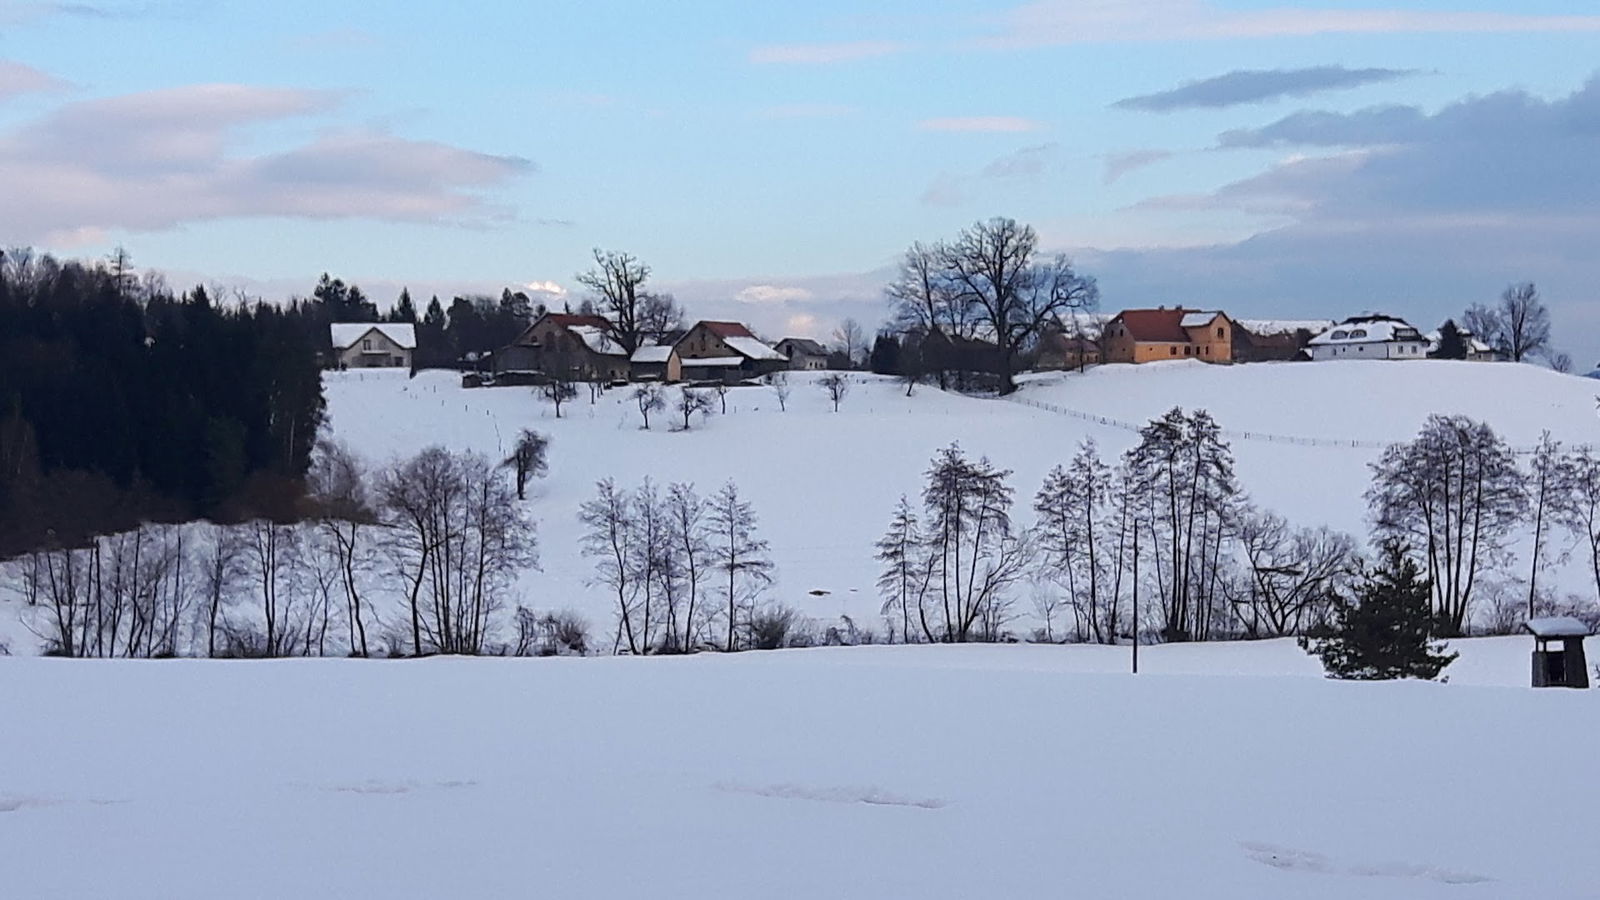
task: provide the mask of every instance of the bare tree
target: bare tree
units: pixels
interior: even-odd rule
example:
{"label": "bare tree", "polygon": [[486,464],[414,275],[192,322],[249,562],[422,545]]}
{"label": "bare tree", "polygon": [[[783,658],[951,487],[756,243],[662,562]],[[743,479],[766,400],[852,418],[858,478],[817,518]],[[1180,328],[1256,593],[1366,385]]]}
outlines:
{"label": "bare tree", "polygon": [[651,382],[639,385],[633,392],[633,397],[642,416],[644,430],[650,430],[649,418],[651,413],[665,410],[667,404],[664,388],[658,383]]}
{"label": "bare tree", "polygon": [[1499,311],[1501,349],[1514,363],[1547,349],[1550,339],[1550,323],[1548,311],[1540,299],[1535,285],[1530,281],[1508,286],[1500,297]]}
{"label": "bare tree", "polygon": [[741,497],[734,482],[729,480],[709,502],[706,515],[710,568],[722,574],[726,632],[725,649],[729,652],[739,649],[740,611],[753,609],[756,601],[772,580],[773,564],[768,555],[768,543],[756,536],[757,522],[752,506]]}
{"label": "bare tree", "polygon": [[646,293],[641,296],[637,318],[641,344],[648,340],[660,341],[673,332],[683,327],[684,310],[671,293]]}
{"label": "bare tree", "polygon": [[1572,374],[1574,367],[1574,362],[1571,354],[1563,351],[1546,351],[1546,359],[1550,368],[1554,371],[1565,374]]}
{"label": "bare tree", "polygon": [[1366,495],[1376,531],[1381,537],[1401,540],[1423,555],[1434,598],[1434,615],[1447,635],[1462,634],[1477,578],[1489,567],[1503,561],[1511,529],[1521,522],[1527,510],[1526,485],[1509,448],[1489,426],[1462,416],[1431,416],[1413,441],[1390,446],[1372,466],[1373,482]]}
{"label": "bare tree", "polygon": [[1526,480],[1532,521],[1533,541],[1531,550],[1527,614],[1529,619],[1534,618],[1539,572],[1548,565],[1547,533],[1553,523],[1569,519],[1577,497],[1577,476],[1574,461],[1563,452],[1560,441],[1554,441],[1549,431],[1541,432],[1540,441],[1532,456]]}
{"label": "bare tree", "polygon": [[833,372],[818,379],[817,383],[827,394],[832,404],[833,411],[837,412],[840,404],[849,391],[850,386],[849,375],[839,372]]}
{"label": "bare tree", "polygon": [[690,429],[693,415],[698,414],[707,415],[711,412],[711,398],[703,391],[690,388],[686,386],[681,389],[679,398],[675,406],[683,421],[682,430],[686,431]]}
{"label": "bare tree", "polygon": [[550,380],[536,389],[542,397],[553,404],[556,419],[561,417],[562,404],[576,398],[578,393],[575,383],[560,376],[551,376]]}
{"label": "bare tree", "polygon": [[522,429],[518,435],[511,454],[501,464],[514,470],[517,499],[524,501],[526,484],[534,477],[541,477],[548,472],[547,456],[549,444],[548,438],[530,429]]}
{"label": "bare tree", "polygon": [[926,539],[914,508],[908,499],[902,494],[889,528],[876,544],[876,558],[885,565],[876,584],[884,601],[880,613],[887,618],[897,611],[900,619],[899,632],[903,643],[915,642],[918,633],[929,642],[935,641],[934,632],[928,620],[925,602],[932,583],[933,569]]}
{"label": "bare tree", "polygon": [[837,348],[848,360],[851,368],[857,366],[866,349],[866,337],[861,325],[854,318],[845,318],[833,332],[833,338]]}
{"label": "bare tree", "polygon": [[692,484],[676,483],[669,487],[665,500],[665,509],[669,536],[668,549],[661,572],[665,588],[669,635],[668,649],[690,652],[698,645],[696,637],[705,614],[699,603],[701,586],[711,565],[706,504],[695,492]]}
{"label": "bare tree", "polygon": [[1006,613],[1006,590],[1024,574],[1030,551],[1026,536],[1013,533],[1009,514],[1013,491],[1006,482],[1011,471],[995,469],[986,458],[973,462],[955,444],[937,453],[928,471],[923,496],[926,513],[924,530],[933,573],[932,584],[941,624],[938,639],[950,642],[966,642],[976,638],[995,640]]}
{"label": "bare tree", "polygon": [[1587,447],[1569,457],[1570,475],[1572,487],[1571,502],[1559,517],[1561,524],[1581,540],[1589,563],[1596,596],[1600,598],[1600,460]]}
{"label": "bare tree", "polygon": [[1113,479],[1111,470],[1101,459],[1093,439],[1084,441],[1067,467],[1056,466],[1047,476],[1033,503],[1038,516],[1035,528],[1038,559],[1043,575],[1066,590],[1076,618],[1078,639],[1114,644],[1118,626],[1118,606],[1112,569],[1115,555],[1107,545],[1115,537],[1107,532],[1116,521],[1112,511]]}
{"label": "bare tree", "polygon": [[771,388],[780,405],[780,411],[786,411],[786,402],[790,395],[790,385],[787,372],[783,371],[775,371],[765,376],[767,386]]}
{"label": "bare tree", "polygon": [[1231,450],[1214,419],[1204,409],[1188,414],[1176,407],[1140,430],[1140,443],[1124,455],[1123,477],[1135,511],[1132,527],[1148,533],[1151,566],[1162,600],[1163,635],[1170,641],[1201,639],[1211,636],[1217,613],[1226,609],[1220,593],[1223,549],[1236,517],[1239,492]]}
{"label": "bare tree", "polygon": [[332,442],[321,442],[309,478],[317,522],[327,544],[332,550],[344,604],[351,652],[366,658],[369,654],[366,614],[360,592],[364,574],[371,564],[364,528],[376,524],[377,518],[367,493],[364,474],[358,460],[344,445]]}
{"label": "bare tree", "polygon": [[386,546],[405,584],[410,611],[413,653],[482,653],[516,573],[538,564],[535,528],[516,501],[514,491],[484,455],[468,452],[455,454],[433,446],[383,472],[378,481],[377,494],[386,525]]}
{"label": "bare tree", "polygon": [[223,606],[232,596],[239,580],[243,577],[242,536],[238,529],[226,525],[214,524],[207,527],[208,539],[202,559],[201,583],[206,621],[207,656],[215,656],[217,649],[216,641]]}
{"label": "bare tree", "polygon": [[618,341],[630,355],[639,348],[648,320],[653,316],[660,320],[662,313],[648,309],[648,294],[642,289],[650,274],[650,268],[629,253],[606,251],[595,247],[593,254],[596,266],[576,276],[577,281],[595,294],[596,306],[612,323]]}
{"label": "bare tree", "polygon": [[726,400],[729,390],[728,385],[724,382],[718,382],[712,389],[718,399],[720,407],[720,413],[725,415],[727,413],[726,404]]}
{"label": "bare tree", "polygon": [[1236,602],[1249,608],[1238,615],[1249,637],[1271,637],[1304,633],[1308,627],[1320,624],[1355,571],[1358,557],[1353,539],[1329,529],[1296,529],[1276,513],[1249,510],[1239,520],[1238,538],[1248,569],[1247,587]]}
{"label": "bare tree", "polygon": [[964,229],[946,249],[945,269],[957,302],[971,310],[980,330],[997,343],[1002,394],[1015,391],[1016,360],[1047,324],[1052,324],[1074,311],[1093,308],[1098,300],[1098,287],[1093,279],[1078,274],[1063,254],[1046,263],[1036,262],[1037,236],[1033,229],[1008,218],[995,218]]}
{"label": "bare tree", "polygon": [[625,638],[630,654],[644,653],[648,645],[647,636],[642,633],[642,624],[636,625],[636,601],[641,589],[635,580],[637,551],[637,529],[634,522],[633,499],[608,478],[597,483],[597,496],[581,505],[579,519],[587,530],[582,539],[583,554],[596,559],[596,575],[590,583],[609,587],[615,598],[618,622],[616,649]]}

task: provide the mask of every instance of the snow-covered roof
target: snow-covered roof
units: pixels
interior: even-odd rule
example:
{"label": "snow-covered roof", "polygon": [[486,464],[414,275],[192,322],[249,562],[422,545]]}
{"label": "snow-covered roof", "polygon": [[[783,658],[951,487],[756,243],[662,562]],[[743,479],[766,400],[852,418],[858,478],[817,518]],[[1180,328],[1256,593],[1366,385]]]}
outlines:
{"label": "snow-covered roof", "polygon": [[634,353],[631,360],[637,363],[667,363],[673,351],[672,345],[648,345],[639,347]]}
{"label": "snow-covered roof", "polygon": [[617,356],[627,356],[626,350],[605,330],[592,325],[568,325],[568,330],[577,335],[593,352],[604,355]]}
{"label": "snow-covered roof", "polygon": [[1314,334],[1319,334],[1329,329],[1335,324],[1333,320],[1326,319],[1306,320],[1247,319],[1240,319],[1235,322],[1245,330],[1256,335],[1268,335],[1291,334],[1302,330]]}
{"label": "snow-covered roof", "polygon": [[827,350],[818,341],[808,338],[794,338],[790,337],[779,341],[778,346],[788,345],[791,355],[796,352],[814,356],[827,356]]}
{"label": "snow-covered roof", "polygon": [[1214,311],[1197,311],[1185,312],[1180,321],[1180,326],[1184,328],[1196,328],[1206,326],[1223,313]]}
{"label": "snow-covered roof", "polygon": [[756,338],[745,336],[727,336],[722,339],[727,346],[746,357],[755,360],[784,360],[788,359],[783,354]]}
{"label": "snow-covered roof", "polygon": [[[1461,331],[1459,332],[1468,348],[1473,354],[1490,354],[1494,352],[1492,347],[1478,338],[1472,336],[1471,332]],[[1435,330],[1425,336],[1430,345],[1430,350],[1437,350],[1442,339],[1440,330]]]}
{"label": "snow-covered roof", "polygon": [[744,361],[743,357],[709,357],[707,358],[695,358],[682,360],[682,364],[685,368],[706,367],[739,367]]}
{"label": "snow-covered roof", "polygon": [[1315,337],[1309,343],[1316,346],[1381,343],[1426,342],[1425,338],[1412,326],[1400,319],[1383,319],[1377,320],[1353,322],[1347,321],[1334,326]]}
{"label": "snow-covered roof", "polygon": [[372,330],[376,330],[403,349],[412,349],[416,347],[415,326],[408,323],[372,323],[334,323],[330,325],[331,342],[333,347],[342,350],[352,347]]}
{"label": "snow-covered roof", "polygon": [[1543,638],[1554,637],[1586,637],[1591,633],[1589,627],[1579,619],[1569,616],[1530,618],[1523,627],[1535,636]]}

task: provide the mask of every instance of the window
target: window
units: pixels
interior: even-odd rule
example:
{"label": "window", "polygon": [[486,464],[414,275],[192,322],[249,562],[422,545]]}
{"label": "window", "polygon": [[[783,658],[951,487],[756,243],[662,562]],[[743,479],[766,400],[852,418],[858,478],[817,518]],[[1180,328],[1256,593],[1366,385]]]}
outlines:
{"label": "window", "polygon": [[1192,348],[1188,346],[1184,346],[1184,355],[1187,356],[1191,355]]}
{"label": "window", "polygon": [[1175,356],[1177,355],[1177,347],[1175,346],[1169,347],[1170,355]]}
{"label": "window", "polygon": [[1367,331],[1362,329],[1358,329],[1350,332],[1350,337],[1354,339],[1366,338],[1368,335]]}
{"label": "window", "polygon": [[1224,327],[1218,327],[1216,335],[1218,339],[1225,337]]}
{"label": "window", "polygon": [[1337,330],[1332,333],[1331,338],[1334,340],[1343,340],[1349,337],[1349,332],[1341,330]]}
{"label": "window", "polygon": [[371,339],[363,339],[362,343],[362,347],[363,351],[370,351],[373,349],[372,344],[373,343]]}

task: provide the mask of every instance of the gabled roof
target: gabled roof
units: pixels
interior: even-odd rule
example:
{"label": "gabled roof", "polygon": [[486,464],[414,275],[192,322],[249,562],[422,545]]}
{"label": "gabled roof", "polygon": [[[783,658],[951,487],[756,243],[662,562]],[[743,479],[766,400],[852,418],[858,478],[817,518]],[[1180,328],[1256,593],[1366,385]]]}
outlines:
{"label": "gabled roof", "polygon": [[604,328],[586,324],[568,326],[567,330],[579,337],[592,352],[602,355],[615,356],[626,356],[627,354],[622,345],[614,339],[609,324]]}
{"label": "gabled roof", "polygon": [[332,346],[337,349],[344,350],[352,347],[371,331],[376,330],[403,349],[416,349],[415,326],[409,323],[334,323],[329,326]]}
{"label": "gabled roof", "polygon": [[1169,309],[1138,309],[1121,311],[1113,321],[1119,321],[1136,341],[1147,342],[1188,343],[1190,339],[1182,324],[1184,317],[1189,311],[1179,308]]}
{"label": "gabled roof", "polygon": [[1225,317],[1221,311],[1213,310],[1209,311],[1188,311],[1182,317],[1180,324],[1184,329],[1205,327],[1220,316]]}
{"label": "gabled roof", "polygon": [[817,341],[807,338],[784,338],[777,343],[779,348],[788,345],[791,349],[791,353],[795,351],[812,356],[827,356],[827,350]]}
{"label": "gabled roof", "polygon": [[587,326],[601,329],[610,332],[613,328],[612,322],[599,315],[593,315],[562,313],[546,313],[543,318],[563,327],[582,326]]}
{"label": "gabled roof", "polygon": [[725,339],[731,337],[755,337],[744,324],[736,322],[714,321],[702,321],[697,324],[705,327],[714,334]]}
{"label": "gabled roof", "polygon": [[631,357],[631,361],[637,363],[664,363],[668,362],[674,349],[671,344],[660,344],[656,345],[647,345],[639,347]]}

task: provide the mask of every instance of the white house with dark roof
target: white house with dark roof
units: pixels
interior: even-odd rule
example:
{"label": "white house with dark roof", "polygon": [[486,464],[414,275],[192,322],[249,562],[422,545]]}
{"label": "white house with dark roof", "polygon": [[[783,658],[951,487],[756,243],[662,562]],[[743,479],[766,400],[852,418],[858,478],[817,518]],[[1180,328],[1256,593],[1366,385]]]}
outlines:
{"label": "white house with dark roof", "polygon": [[1352,317],[1329,328],[1309,341],[1307,349],[1314,361],[1346,359],[1389,360],[1426,360],[1429,349],[1429,341],[1419,330],[1402,319],[1379,314]]}
{"label": "white house with dark roof", "polygon": [[379,367],[410,368],[416,344],[415,327],[408,323],[332,323],[330,327],[331,348],[337,368],[375,368]]}

